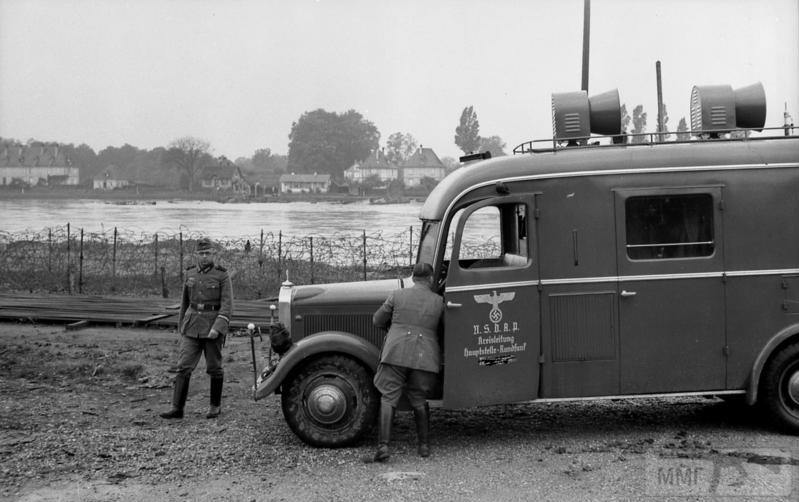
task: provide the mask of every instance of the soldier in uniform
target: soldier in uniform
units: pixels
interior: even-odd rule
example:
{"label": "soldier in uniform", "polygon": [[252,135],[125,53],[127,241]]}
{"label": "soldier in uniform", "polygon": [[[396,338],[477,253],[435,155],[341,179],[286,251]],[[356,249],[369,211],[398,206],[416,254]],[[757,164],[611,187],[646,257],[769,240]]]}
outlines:
{"label": "soldier in uniform", "polygon": [[385,462],[389,457],[389,443],[395,408],[404,392],[411,404],[415,418],[418,440],[418,454],[423,457],[429,456],[429,411],[426,398],[435,384],[440,368],[440,349],[438,338],[444,307],[442,297],[432,291],[433,270],[430,264],[418,263],[413,267],[413,287],[394,290],[373,316],[373,325],[388,330],[374,382],[381,395],[378,448],[373,458],[375,462]]}
{"label": "soldier in uniform", "polygon": [[196,245],[197,265],[188,267],[184,284],[178,322],[179,331],[181,335],[180,354],[176,379],[175,377],[171,410],[159,416],[168,419],[177,419],[182,418],[192,372],[198,363],[201,355],[205,357],[207,372],[210,377],[210,408],[206,418],[216,418],[221,413],[221,400],[223,384],[222,351],[233,308],[231,280],[225,268],[214,264],[215,248],[210,239],[201,238]]}

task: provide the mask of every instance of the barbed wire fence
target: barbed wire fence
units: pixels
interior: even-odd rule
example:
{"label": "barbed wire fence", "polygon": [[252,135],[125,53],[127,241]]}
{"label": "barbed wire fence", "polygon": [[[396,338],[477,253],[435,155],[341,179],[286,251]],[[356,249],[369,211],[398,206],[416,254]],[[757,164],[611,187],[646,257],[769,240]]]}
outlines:
{"label": "barbed wire fence", "polygon": [[[117,229],[86,233],[67,224],[33,232],[0,232],[0,286],[3,290],[66,294],[180,297],[185,269],[196,261],[193,254],[197,240],[204,236],[198,232],[158,233],[135,232]],[[358,234],[344,233],[327,236],[295,236],[261,231],[259,235],[216,240],[219,250],[217,262],[231,272],[235,298],[250,299],[275,297],[282,281],[287,278],[296,284],[342,282],[408,276],[411,270],[419,237],[419,229],[410,228],[402,232],[391,233],[362,231]]]}

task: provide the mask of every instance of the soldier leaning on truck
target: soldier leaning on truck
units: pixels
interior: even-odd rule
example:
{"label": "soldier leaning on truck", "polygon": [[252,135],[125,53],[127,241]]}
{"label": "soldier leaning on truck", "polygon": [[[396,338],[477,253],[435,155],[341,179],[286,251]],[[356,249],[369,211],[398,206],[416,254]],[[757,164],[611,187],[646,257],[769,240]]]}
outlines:
{"label": "soldier leaning on truck", "polygon": [[372,460],[384,463],[389,457],[389,443],[394,412],[403,392],[407,396],[413,410],[417,429],[419,456],[429,457],[429,409],[426,401],[428,394],[435,384],[440,368],[440,349],[438,338],[444,307],[442,297],[432,291],[433,269],[428,263],[418,263],[413,267],[413,287],[394,290],[373,316],[373,325],[388,330],[374,382],[376,388],[381,394],[378,448]]}
{"label": "soldier leaning on truck", "polygon": [[231,278],[225,268],[214,264],[216,249],[210,239],[204,238],[198,241],[196,249],[197,265],[188,268],[183,289],[178,325],[181,336],[180,355],[177,374],[174,384],[171,410],[159,416],[169,419],[182,418],[192,372],[204,353],[206,363],[206,371],[210,377],[210,406],[206,418],[216,418],[220,414],[223,383],[222,357],[221,352],[228,329],[233,306]]}

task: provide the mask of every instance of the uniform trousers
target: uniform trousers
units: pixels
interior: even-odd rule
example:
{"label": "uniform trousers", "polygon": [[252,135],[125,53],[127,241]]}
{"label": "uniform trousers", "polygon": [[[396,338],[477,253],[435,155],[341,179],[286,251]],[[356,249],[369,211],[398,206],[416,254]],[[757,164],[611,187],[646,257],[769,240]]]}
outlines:
{"label": "uniform trousers", "polygon": [[437,373],[384,363],[380,363],[373,381],[375,386],[380,393],[382,402],[392,407],[396,408],[404,391],[413,408],[424,407],[427,397],[436,384]]}
{"label": "uniform trousers", "polygon": [[216,339],[187,337],[189,336],[181,336],[180,355],[178,366],[178,373],[188,377],[196,367],[199,361],[200,356],[204,354],[206,363],[206,373],[212,377],[222,377],[224,373],[222,366],[222,356],[221,351],[224,340],[224,335],[219,335]]}

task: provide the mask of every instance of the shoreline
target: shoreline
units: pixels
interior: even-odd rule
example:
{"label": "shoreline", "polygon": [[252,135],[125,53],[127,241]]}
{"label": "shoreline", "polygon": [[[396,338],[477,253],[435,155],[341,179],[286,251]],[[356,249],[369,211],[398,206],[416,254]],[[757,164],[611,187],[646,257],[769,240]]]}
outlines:
{"label": "shoreline", "polygon": [[0,201],[7,200],[97,200],[115,203],[145,204],[151,201],[201,201],[242,204],[257,203],[318,202],[327,202],[345,204],[360,202],[370,202],[375,204],[398,203],[407,203],[413,201],[423,202],[427,196],[405,196],[390,200],[386,200],[385,196],[377,195],[325,194],[280,194],[276,196],[263,196],[247,198],[230,194],[226,194],[222,197],[205,192],[194,192],[147,190],[137,192],[125,190],[102,191],[90,190],[84,188],[66,189],[31,188],[24,191],[0,190]]}

